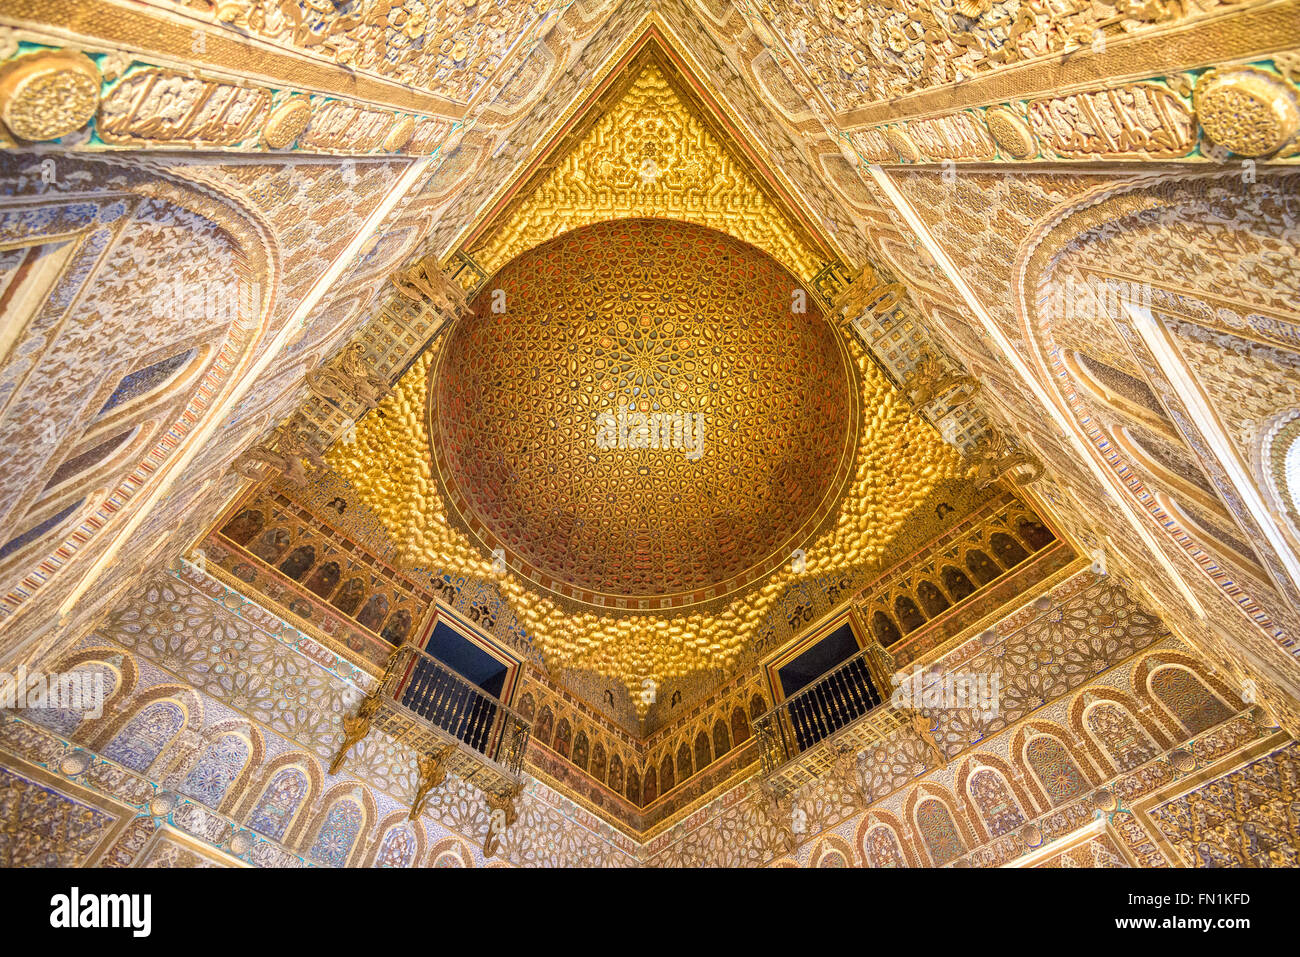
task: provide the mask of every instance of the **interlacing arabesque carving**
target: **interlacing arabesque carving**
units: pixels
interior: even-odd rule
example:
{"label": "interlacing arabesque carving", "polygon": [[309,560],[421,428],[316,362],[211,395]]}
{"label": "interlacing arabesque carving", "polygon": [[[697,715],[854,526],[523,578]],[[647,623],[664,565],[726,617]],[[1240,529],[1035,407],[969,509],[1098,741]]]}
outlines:
{"label": "interlacing arabesque carving", "polygon": [[1075,0],[1050,6],[1013,0],[955,0],[848,3],[841,0],[815,0],[811,3],[782,0],[744,0],[739,6],[767,46],[776,46],[775,35],[785,39],[799,66],[836,113],[974,77],[1045,56],[1087,49],[1127,35],[1210,13],[1229,5],[1218,0],[1199,0],[1187,5],[1160,0],[1142,4],[1122,0],[1089,4]]}
{"label": "interlacing arabesque carving", "polygon": [[[1023,329],[1007,306],[1015,301],[1008,271],[995,265],[1018,261],[1008,235],[1035,236],[1051,227],[1035,223],[1065,200],[1094,191],[1086,209],[1103,221],[1114,217],[1115,197],[1104,201],[1107,179],[1094,175],[1027,174],[1015,177],[973,172],[946,186],[938,175],[900,174],[899,182],[936,237],[954,258],[990,314],[1016,347],[1025,350]],[[1182,215],[1163,215],[1152,209],[1098,247],[1107,253],[1089,266],[1092,274],[1113,274],[1117,262],[1163,263],[1178,273],[1178,287],[1209,277],[1204,264],[1220,259],[1216,244],[1254,243],[1226,226],[1247,212],[1260,223],[1285,223],[1284,208],[1270,199],[1271,190],[1262,174],[1254,184],[1240,169],[1220,173],[1222,198],[1215,200],[1213,220],[1203,230],[1181,224]],[[1125,531],[1127,519],[1107,499],[1026,395],[997,386],[998,394],[1036,448],[1050,455],[1049,464],[1069,493],[1054,498],[1069,528],[1092,548],[1105,545],[1146,578],[1167,612],[1193,631],[1203,629],[1167,581],[1166,567],[1156,564],[1133,534]],[[1053,309],[1054,330],[1067,342],[1072,334],[1094,356],[1121,369],[1131,368],[1130,345],[1108,322],[1087,321],[1096,310],[1090,299],[1069,309]],[[1169,535],[1213,580],[1208,587],[1222,589],[1232,602],[1264,626],[1270,623],[1243,571],[1226,572],[1190,538],[1160,513],[1160,537]],[[1194,309],[1207,316],[1222,312],[1224,291],[1236,298],[1236,289],[1251,286],[1250,267],[1214,270],[1215,293]],[[1273,652],[1270,639],[1249,623],[1225,617],[1224,627],[1266,660]],[[1287,309],[1271,291],[1245,294],[1252,307],[1233,310],[1244,316]],[[1082,277],[1070,271],[1069,257],[1057,266],[1055,293],[1044,301],[1064,306],[1060,293]],[[1258,385],[1245,380],[1232,390],[1222,409],[1243,409],[1240,399]],[[1116,277],[1121,289],[1144,288],[1153,278],[1151,271]],[[1246,257],[1269,274],[1276,252],[1266,244]],[[1111,442],[1105,457],[1127,470],[1133,467]],[[1115,252],[1108,243],[1143,242],[1142,248]],[[1228,662],[1238,653],[1224,645],[1214,652]],[[1269,692],[1274,707],[1289,713],[1283,701]],[[1103,524],[1111,541],[1105,541],[1093,531]],[[1063,360],[1067,353],[1058,341],[1056,359]],[[1142,491],[1146,503],[1159,507],[1148,492]],[[1127,481],[1139,482],[1136,473],[1128,471]],[[1211,590],[1201,602],[1218,600]],[[1081,502],[1087,514],[1072,514]],[[1205,299],[1189,290],[1178,295]],[[990,208],[990,192],[999,198]]]}
{"label": "interlacing arabesque carving", "polygon": [[[869,752],[864,763],[846,760],[837,764],[843,773],[820,782],[813,792],[799,795],[788,808],[773,810],[756,800],[743,800],[718,814],[694,821],[681,832],[659,838],[651,847],[668,846],[667,855],[652,854],[648,861],[656,864],[710,863],[763,864],[788,848],[781,835],[798,838],[806,851],[809,838],[861,812],[864,802],[875,801],[859,819],[859,833],[870,827],[872,821],[892,821],[909,857],[930,863],[932,851],[911,823],[901,824],[920,799],[935,797],[948,802],[969,847],[984,841],[981,804],[969,804],[964,796],[954,801],[955,775],[984,766],[1003,768],[998,735],[1016,734],[1015,754],[1036,735],[1060,742],[1068,763],[1062,773],[1082,778],[1080,796],[1087,803],[1091,789],[1107,785],[1119,796],[1120,809],[1113,815],[1116,827],[1130,852],[1148,863],[1162,863],[1154,849],[1145,851],[1150,839],[1127,810],[1139,797],[1176,781],[1188,768],[1205,765],[1260,736],[1262,724],[1252,729],[1249,721],[1240,727],[1230,722],[1200,735],[1189,756],[1171,752],[1109,786],[1103,769],[1108,759],[1094,744],[1083,745],[1078,732],[1069,730],[1064,715],[1077,705],[1051,704],[1069,687],[1079,690],[1072,700],[1085,706],[1119,700],[1130,715],[1139,717],[1144,727],[1153,719],[1162,730],[1148,732],[1160,741],[1175,743],[1187,734],[1179,722],[1199,728],[1205,695],[1230,695],[1182,646],[1168,640],[1134,660],[1134,651],[1160,637],[1159,622],[1146,639],[1139,637],[1145,626],[1131,618],[1135,610],[1119,586],[1109,581],[1088,585],[1087,575],[1077,580],[1086,587],[1072,597],[1068,589],[1059,592],[1062,618],[1051,613],[1037,617],[1004,639],[1010,650],[1025,635],[1033,647],[1038,633],[1047,638],[1058,624],[1065,626],[1063,646],[1046,659],[1032,651],[999,656],[994,648],[989,661],[1009,659],[1004,681],[1012,677],[1012,667],[1025,671],[1051,671],[1051,662],[1061,657],[1065,644],[1091,645],[1108,633],[1115,640],[1099,644],[1098,664],[1079,672],[1080,684],[1071,679],[1069,668],[1055,678],[1061,689],[1035,700],[1028,713],[1013,710],[1004,722],[983,725],[982,732],[945,745],[948,760],[944,771],[931,768],[925,782],[899,793],[926,766],[912,732],[893,743],[883,742],[879,746],[894,757],[879,761]],[[347,858],[350,863],[363,863],[386,833],[388,827],[375,825],[381,816],[385,822],[406,816],[405,803],[416,790],[414,778],[392,779],[383,769],[357,761],[358,783],[350,792],[347,787],[331,787],[324,796],[312,799],[310,808],[303,810],[287,843],[291,849],[311,856],[324,852],[314,844],[322,831],[322,823],[334,800],[354,800],[355,787],[385,789],[365,793],[362,805],[376,808]],[[593,849],[601,863],[632,863],[626,851],[616,851],[586,830],[543,808],[546,807],[528,794],[523,795],[516,822],[505,833],[499,853],[513,863],[591,863]],[[493,837],[489,806],[454,784],[430,793],[430,811],[414,823],[434,841],[433,828],[448,828],[474,842]],[[274,764],[257,768],[244,779],[249,783],[221,803],[237,821],[248,821],[258,796],[270,783],[274,768],[292,761],[295,738],[271,745],[277,733],[259,722],[260,733],[268,739],[267,753],[279,754]],[[1151,700],[1143,675],[1188,667],[1202,688],[1182,705],[1179,698]],[[108,730],[74,735],[77,740],[97,740],[123,727],[128,716],[138,713],[157,697],[150,689],[160,680],[150,676],[131,695],[113,700],[113,713],[101,725]],[[1040,811],[1046,811],[1044,792],[1015,791],[1023,818],[1035,820],[1041,834],[1061,834],[1087,821],[1067,814],[1056,818],[1034,818]],[[176,769],[171,779],[177,779],[206,749],[185,733],[178,737],[175,751],[166,751],[153,760],[154,767]],[[996,864],[1026,851],[1026,833],[1011,835],[973,863]],[[1046,767],[1025,766],[1019,772],[1031,790],[1051,786]],[[943,665],[946,669],[983,669],[978,657],[970,660],[964,648]],[[174,601],[149,613],[162,624],[175,619]],[[191,826],[210,831],[203,809],[189,799],[188,805],[200,815]],[[299,758],[319,781],[319,761],[304,751]],[[962,750],[975,741],[981,742],[972,753],[977,762],[960,764],[969,755]],[[204,711],[212,711],[214,725],[223,712],[214,698]],[[119,652],[111,656],[115,668],[132,670]],[[1117,690],[1131,688],[1127,693],[1146,703],[1137,706]],[[229,838],[230,830],[212,833],[218,844]],[[898,773],[890,777],[887,770],[891,760],[899,763]],[[1234,712],[1221,703],[1215,705],[1220,716]],[[162,598],[183,598],[179,592],[169,591]],[[251,667],[240,660],[232,664],[243,671]],[[1124,668],[1109,672],[1116,662],[1129,662]],[[796,833],[794,809],[802,811]],[[1022,717],[1033,717],[1029,725],[1016,721]],[[40,736],[30,725],[26,737]],[[183,690],[168,691],[185,699]],[[146,650],[137,643],[131,651]]]}
{"label": "interlacing arabesque carving", "polygon": [[[19,205],[16,222],[29,221],[18,233],[36,241],[49,229],[88,229],[64,276],[84,292],[66,321],[61,314],[72,300],[55,288],[13,353],[31,363],[7,407],[12,423],[22,422],[38,462],[22,466],[27,444],[11,443],[12,476],[37,493],[61,458],[57,446],[40,447],[49,430],[32,429],[32,421],[58,422],[67,442],[83,434],[125,373],[201,345],[200,359],[160,386],[155,397],[133,407],[158,435],[126,460],[119,474],[102,482],[103,495],[69,527],[58,528],[59,546],[41,539],[44,554],[18,568],[7,587],[6,612],[38,616],[14,633],[43,646],[69,637],[40,629],[39,618],[57,609],[62,598],[47,590],[39,606],[26,602],[37,590],[45,590],[74,553],[90,569],[86,550],[111,544],[102,532],[130,519],[129,499],[147,495],[178,448],[182,448],[231,385],[227,378],[271,344],[288,313],[284,306],[259,318],[279,289],[295,294],[300,276],[298,256],[280,257],[282,286],[275,286],[276,260],[265,241],[287,221],[307,225],[317,221],[319,195],[306,190],[290,205],[261,214],[251,208],[240,186],[242,170],[193,162],[144,170],[137,164],[66,156],[57,160],[58,177],[42,182],[40,156],[14,154],[13,189],[20,194],[39,189],[49,201]],[[176,536],[192,532],[186,506],[222,491],[221,473],[234,450],[227,443],[249,440],[258,421],[229,422],[190,465],[188,479],[138,526],[140,548],[126,548],[102,576],[117,586]],[[271,187],[315,181],[322,169],[310,166],[259,171],[251,178]],[[306,241],[298,251],[305,260],[335,252],[344,241],[332,230]],[[378,166],[359,171],[355,193],[344,186],[334,200],[365,206]],[[269,373],[248,391],[249,401],[273,402],[285,388]],[[113,339],[118,374],[104,364],[104,338]],[[76,315],[96,326],[90,338],[72,332]],[[165,285],[151,266],[163,261],[173,264]],[[108,192],[98,200],[83,193],[87,181]],[[75,351],[91,347],[97,361],[82,364]],[[76,191],[83,201],[68,205],[61,196]],[[78,413],[59,409],[67,401],[78,403]],[[85,625],[74,609],[69,628]],[[87,609],[102,608],[88,591]],[[28,334],[47,341],[43,351]]]}
{"label": "interlacing arabesque carving", "polygon": [[[1285,199],[1289,175],[1260,175],[1257,180],[1227,173],[1168,182],[1144,189],[1131,187],[1079,209],[1052,232],[1044,228],[1024,255],[1025,269],[1037,288],[1048,281],[1062,282],[1071,267],[1083,267],[1129,297],[1137,290],[1140,305],[1151,309],[1172,336],[1174,345],[1200,383],[1243,461],[1251,461],[1255,424],[1278,411],[1294,366],[1288,317],[1297,306],[1293,272],[1286,266],[1294,224]],[[1106,309],[1104,315],[1137,359],[1142,389],[1160,396],[1159,405],[1207,476],[1261,563],[1272,570],[1272,583],[1261,582],[1232,557],[1232,543],[1214,540],[1213,534],[1171,517],[1146,486],[1178,495],[1130,455],[1116,453],[1095,422],[1080,426],[1155,521],[1170,548],[1192,559],[1217,589],[1258,623],[1257,629],[1233,620],[1224,623],[1266,660],[1286,669],[1276,644],[1294,627],[1290,585],[1269,542],[1167,377],[1172,374],[1153,360],[1126,309]],[[1054,316],[1037,309],[1029,318],[1031,330],[1049,368],[1060,366],[1063,358],[1057,335],[1082,351],[1087,342],[1072,341],[1073,329],[1056,330]],[[1082,422],[1096,389],[1078,389],[1067,399]],[[1158,264],[1146,273],[1115,274],[1114,262],[1143,262]],[[1267,692],[1275,707],[1290,708],[1272,688]],[[1278,674],[1283,686],[1294,685],[1294,675]]]}
{"label": "interlacing arabesque carving", "polygon": [[[372,107],[352,100],[263,85],[204,72],[170,69],[117,51],[105,52],[92,47],[90,52],[31,45],[0,65],[0,115],[9,133],[24,143],[60,139],[62,146],[73,148],[184,146],[251,151],[301,149],[363,153],[433,153],[445,143],[454,123],[453,119]],[[48,39],[36,33],[31,40]]]}
{"label": "interlacing arabesque carving", "polygon": [[1278,160],[1294,158],[1299,147],[1295,138],[1300,129],[1300,90],[1280,71],[1224,66],[1060,95],[1049,95],[849,131],[848,138],[864,161],[875,163],[964,162],[1110,159],[1191,160],[1222,163],[1232,156]]}
{"label": "interlacing arabesque carving", "polygon": [[617,103],[611,105],[586,135],[483,242],[471,253],[489,275],[525,250],[569,230],[603,220],[637,217],[656,217],[683,220],[727,232],[766,251],[802,279],[810,280],[825,262],[779,208],[772,203],[748,172],[653,62],[643,69]]}
{"label": "interlacing arabesque carving", "polygon": [[1261,758],[1179,798],[1153,809],[1150,814],[1187,867],[1300,867],[1300,851],[1293,838],[1300,826],[1300,747],[1295,744]]}
{"label": "interlacing arabesque carving", "polygon": [[[844,822],[855,820],[859,840],[876,824],[888,822],[910,860],[933,865],[933,854],[911,814],[922,800],[934,796],[946,802],[971,854],[965,865],[996,866],[1094,820],[1103,804],[1131,855],[1148,864],[1166,864],[1129,810],[1138,799],[1274,730],[1265,714],[1256,719],[1234,718],[1234,694],[1166,633],[1159,620],[1138,609],[1119,584],[1084,573],[1057,589],[1058,606],[1045,614],[1031,608],[1001,624],[991,647],[971,642],[939,660],[940,672],[980,673],[991,667],[1000,675],[1003,711],[990,722],[962,709],[937,711],[935,735],[944,760],[927,759],[927,747],[910,727],[865,751],[860,762],[844,756],[834,764],[838,770],[797,792],[785,807],[775,808],[759,793],[706,822],[680,826],[661,838],[672,850],[648,860],[655,864],[736,866],[754,862],[755,846],[732,847],[726,836],[739,830],[759,838],[758,863],[789,853],[789,837],[798,836],[798,861],[805,862],[818,834],[851,832]],[[1089,706],[1117,702],[1132,723],[1147,725],[1158,712],[1152,734],[1161,744],[1146,751],[1148,762],[1127,773],[1118,763],[1125,752],[1102,749],[1072,714],[1087,715]],[[1173,723],[1144,682],[1153,669],[1187,668],[1202,685],[1199,694],[1217,697],[1215,725],[1178,753],[1158,753],[1204,726],[1187,710]],[[1022,823],[1032,821],[1038,831],[1026,827],[990,842],[986,809],[963,791],[963,781],[982,767],[999,769],[1014,792]],[[1026,763],[1026,747],[1032,739],[1045,756],[1054,749],[1067,756],[1062,772],[1076,782],[1058,798],[1049,765]],[[1106,792],[1093,790],[1105,784],[1121,801],[1105,805]],[[765,839],[754,825],[764,820],[773,828]],[[1110,747],[1130,747],[1119,737]],[[863,864],[860,848],[852,863]]]}
{"label": "interlacing arabesque carving", "polygon": [[522,3],[491,0],[471,6],[442,0],[368,0],[345,7],[316,3],[282,3],[277,0],[230,0],[214,4],[207,0],[177,0],[205,12],[211,10],[219,22],[281,44],[326,57],[340,65],[391,79],[397,82],[465,102],[488,80],[521,34],[549,12],[568,5],[562,0],[534,0]]}
{"label": "interlacing arabesque carving", "polygon": [[[219,712],[228,707],[256,722],[268,742],[268,755],[295,751],[317,777],[345,739],[340,715],[355,715],[361,690],[320,667],[295,646],[236,617],[215,600],[219,587],[210,595],[166,573],[150,584],[140,601],[122,610],[104,630],[104,636],[165,671],[134,689],[129,698],[113,703],[118,723],[148,703],[150,683],[179,680],[196,689]],[[517,863],[528,857],[535,862],[570,863],[592,859],[616,865],[628,857],[584,828],[568,834],[561,818],[545,801],[528,792],[519,798],[519,819],[502,837],[498,857]],[[371,733],[350,749],[343,776],[372,791],[380,805],[407,816],[413,796],[419,796],[421,775],[415,753],[379,733]],[[416,825],[429,829],[440,826],[480,844],[489,830],[490,809],[479,792],[457,778],[452,778],[426,792],[425,812]],[[265,787],[271,776],[268,769],[253,769],[249,794],[223,802],[223,807],[238,807],[250,814],[255,801],[250,789]],[[310,847],[310,832],[297,832],[302,851]],[[154,766],[171,766],[165,753]],[[216,584],[200,578],[208,591]],[[328,809],[320,802],[317,814]]]}
{"label": "interlacing arabesque carving", "polygon": [[617,4],[566,68],[554,73],[551,85],[542,99],[513,126],[510,137],[497,142],[488,128],[471,129],[455,149],[449,149],[445,162],[421,190],[420,199],[446,207],[427,237],[427,249],[445,250],[453,246],[466,223],[476,221],[488,200],[516,175],[528,156],[567,113],[592,77],[599,74],[613,52],[624,44],[641,13],[633,4]]}

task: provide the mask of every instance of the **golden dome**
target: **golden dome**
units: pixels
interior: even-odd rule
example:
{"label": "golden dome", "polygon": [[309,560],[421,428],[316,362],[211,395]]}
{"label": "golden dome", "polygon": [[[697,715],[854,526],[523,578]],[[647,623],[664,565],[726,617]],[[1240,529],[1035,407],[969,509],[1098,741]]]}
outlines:
{"label": "golden dome", "polygon": [[858,389],[844,342],[797,280],[766,253],[721,232],[685,222],[641,219],[599,223],[567,233],[516,258],[487,283],[474,303],[475,313],[452,329],[431,376],[431,425],[437,474],[452,514],[489,551],[501,548],[512,571],[553,592],[597,606],[659,609],[708,601],[745,587],[783,565],[829,515],[849,475],[856,436]]}

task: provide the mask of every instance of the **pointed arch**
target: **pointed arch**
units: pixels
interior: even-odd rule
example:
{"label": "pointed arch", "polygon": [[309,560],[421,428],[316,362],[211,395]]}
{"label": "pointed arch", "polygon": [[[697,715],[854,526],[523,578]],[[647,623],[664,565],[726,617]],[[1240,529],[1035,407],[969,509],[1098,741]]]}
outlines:
{"label": "pointed arch", "polygon": [[909,596],[901,595],[896,597],[894,604],[895,615],[903,633],[906,634],[924,625],[926,620],[914,601]]}
{"label": "pointed arch", "polygon": [[358,624],[378,634],[384,621],[388,614],[390,605],[388,596],[382,593],[375,593],[369,598],[361,612],[355,616]]}
{"label": "pointed arch", "polygon": [[738,746],[750,737],[750,727],[744,709],[740,707],[735,707],[732,712],[731,719],[732,742],[734,746]]}
{"label": "pointed arch", "polygon": [[1024,824],[1028,817],[1033,816],[1026,803],[1015,793],[1010,779],[1003,769],[985,761],[981,760],[968,762],[962,774],[962,792],[972,811],[971,819],[977,826],[981,826],[987,838],[992,839],[1012,831]]}
{"label": "pointed arch", "polygon": [[567,717],[562,717],[557,724],[553,743],[552,747],[555,752],[566,758],[569,757],[571,741],[571,727]]}
{"label": "pointed arch", "polygon": [[354,577],[347,580],[337,592],[330,603],[342,613],[351,616],[355,614],[365,597],[366,587],[362,579]]}
{"label": "pointed arch", "polygon": [[706,731],[701,730],[696,736],[694,746],[694,762],[696,768],[702,769],[708,766],[712,760],[709,736]]}
{"label": "pointed arch", "polygon": [[999,577],[1002,573],[1002,569],[981,549],[975,548],[966,552],[964,563],[974,578],[981,586],[989,584]]}
{"label": "pointed arch", "polygon": [[898,627],[886,612],[882,610],[876,610],[871,619],[872,632],[883,647],[887,647],[902,639],[902,634]]}
{"label": "pointed arch", "polygon": [[666,794],[676,786],[676,778],[674,766],[674,756],[670,748],[662,757],[659,763],[659,781],[662,794]]}
{"label": "pointed arch", "polygon": [[950,606],[949,600],[933,582],[926,580],[922,580],[917,583],[916,590],[917,598],[927,617],[934,618],[946,611]]}
{"label": "pointed arch", "polygon": [[884,811],[872,811],[862,817],[855,834],[855,843],[859,858],[869,868],[898,868],[918,866],[916,858],[909,844],[898,836],[905,831],[901,820],[892,813]]}
{"label": "pointed arch", "polygon": [[951,596],[953,603],[960,602],[974,593],[977,589],[965,572],[951,565],[946,565],[941,569],[940,576],[944,590]]}
{"label": "pointed arch", "polygon": [[322,801],[322,809],[317,816],[312,829],[306,857],[320,866],[339,867],[353,866],[364,852],[367,834],[375,817],[374,799],[363,785],[343,784],[331,790]]}
{"label": "pointed arch", "polygon": [[306,585],[307,589],[321,598],[327,600],[338,585],[341,575],[341,569],[338,561],[329,561],[321,564],[313,573]]}
{"label": "pointed arch", "polygon": [[1108,688],[1089,688],[1072,702],[1070,710],[1070,724],[1077,737],[1087,742],[1089,752],[1101,768],[1119,772],[1132,770],[1171,747],[1173,742],[1159,724],[1140,712],[1131,697]]}
{"label": "pointed arch", "polygon": [[1009,534],[1002,532],[995,532],[990,536],[989,543],[997,559],[1005,568],[1010,569],[1026,560],[1030,556],[1024,546]]}
{"label": "pointed arch", "polygon": [[543,705],[533,731],[533,738],[550,748],[554,719],[553,713],[549,705]]}
{"label": "pointed arch", "polygon": [[574,765],[585,771],[588,765],[590,749],[589,740],[585,730],[579,730],[574,739],[572,755],[571,760]]}
{"label": "pointed arch", "polygon": [[639,775],[637,769],[629,763],[626,770],[626,798],[635,805],[640,806],[642,795]]}
{"label": "pointed arch", "polygon": [[220,534],[241,547],[246,545],[263,530],[266,519],[264,511],[258,508],[246,508],[235,516],[221,528]]}
{"label": "pointed arch", "polygon": [[[1025,727],[1018,732],[1019,745],[1017,751],[1031,779],[1037,786],[1039,794],[1048,805],[1055,807],[1085,796],[1094,784],[1082,768],[1078,757],[1064,741],[1059,729],[1048,730]],[[1033,721],[1030,725],[1044,724]]]}

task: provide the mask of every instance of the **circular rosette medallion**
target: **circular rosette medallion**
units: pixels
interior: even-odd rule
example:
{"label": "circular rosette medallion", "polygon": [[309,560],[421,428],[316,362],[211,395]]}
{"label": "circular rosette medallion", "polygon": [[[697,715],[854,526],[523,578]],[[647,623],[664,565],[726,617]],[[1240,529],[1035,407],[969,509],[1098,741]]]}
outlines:
{"label": "circular rosette medallion", "polygon": [[431,425],[437,474],[455,521],[489,551],[500,548],[511,571],[570,599],[606,608],[655,609],[706,602],[747,586],[778,568],[828,519],[850,475],[857,432],[859,389],[844,338],[825,318],[811,292],[768,255],[719,231],[668,220],[621,220],[578,229],[520,255],[486,283],[474,301],[474,314],[452,327],[431,374]]}

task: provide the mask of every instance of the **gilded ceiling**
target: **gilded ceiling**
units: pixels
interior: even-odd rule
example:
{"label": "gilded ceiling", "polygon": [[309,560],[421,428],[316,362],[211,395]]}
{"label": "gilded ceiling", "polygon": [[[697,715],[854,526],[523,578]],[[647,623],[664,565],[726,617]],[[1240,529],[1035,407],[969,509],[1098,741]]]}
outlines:
{"label": "gilded ceiling", "polygon": [[[528,173],[485,210],[460,246],[489,277],[477,288],[474,316],[460,320],[406,371],[379,411],[358,423],[355,444],[336,444],[326,460],[380,519],[408,566],[493,581],[554,674],[591,674],[626,686],[643,718],[647,706],[638,693],[644,678],[671,683],[706,675],[710,685],[752,653],[749,646],[795,583],[834,571],[856,580],[891,559],[893,543],[936,490],[966,478],[968,466],[915,412],[849,332],[826,322],[807,282],[832,260],[823,237],[783,201],[778,181],[724,117],[706,107],[667,50],[653,42],[632,51],[578,112],[560,121]],[[620,420],[620,401],[671,448],[636,447],[637,425]],[[613,448],[598,445],[605,426]]]}
{"label": "gilded ceiling", "polygon": [[805,281],[813,278],[829,258],[769,193],[758,172],[742,159],[737,144],[725,143],[717,123],[685,89],[685,83],[662,54],[653,50],[633,62],[592,112],[587,124],[579,124],[541,174],[528,183],[514,203],[471,246],[471,256],[489,275],[519,253],[568,230],[604,220],[641,217],[677,219],[724,231],[768,253]]}
{"label": "gilded ceiling", "polygon": [[[19,859],[134,864],[195,860],[338,864],[488,860],[472,850],[498,797],[462,779],[429,793],[434,774],[406,739],[356,740],[375,666],[434,621],[467,623],[522,663],[502,701],[534,722],[519,823],[498,845],[512,863],[987,864],[1110,861],[1132,864],[1294,862],[1294,826],[1259,841],[1259,822],[1291,813],[1300,713],[1300,532],[1293,466],[1299,443],[1294,202],[1300,153],[1300,0],[12,0],[0,5],[0,285],[9,306],[1,332],[0,663],[100,669],[118,684],[102,716],[4,714],[0,800],[23,812]],[[753,766],[763,709],[785,705],[777,669],[844,613],[889,648],[898,667],[1000,680],[999,714],[945,707],[869,746],[841,736],[803,765],[823,776],[794,802],[769,801]],[[261,814],[280,774],[303,773],[302,802],[275,822]],[[1202,797],[1224,813],[1212,836],[1181,812]],[[1245,784],[1266,795],[1267,814],[1241,814]],[[351,747],[346,778],[324,770]],[[1126,806],[1087,834],[1119,794]],[[474,292],[465,315],[450,283]]]}
{"label": "gilded ceiling", "polygon": [[[531,580],[573,598],[607,606],[660,608],[706,601],[745,586],[782,564],[826,516],[848,476],[857,415],[853,370],[844,341],[789,272],[760,251],[715,230],[676,221],[640,219],[600,223],[570,232],[520,256],[497,274],[478,296],[476,314],[451,332],[432,381],[435,451],[450,502],[490,550],[501,545]],[[654,599],[649,605],[617,599]]]}
{"label": "gilded ceiling", "polygon": [[[481,543],[456,527],[433,473],[434,444],[431,440],[428,378],[444,347],[455,347],[457,333],[439,339],[401,379],[377,411],[357,424],[354,443],[336,445],[326,457],[327,465],[355,489],[357,502],[376,513],[407,565],[494,582],[554,674],[584,670],[637,690],[646,677],[660,684],[702,673],[717,675],[735,667],[788,590],[798,582],[833,571],[858,579],[900,557],[893,542],[939,486],[968,475],[968,466],[914,410],[870,357],[844,336],[858,382],[857,405],[863,411],[848,484],[822,530],[804,544],[805,558],[800,572],[790,561],[740,592],[698,608],[676,611],[597,609],[541,591],[521,574],[511,555],[504,572]],[[541,444],[550,424],[534,419]],[[635,693],[633,703],[643,714],[648,705]],[[569,389],[568,381],[556,382],[560,395]]]}

